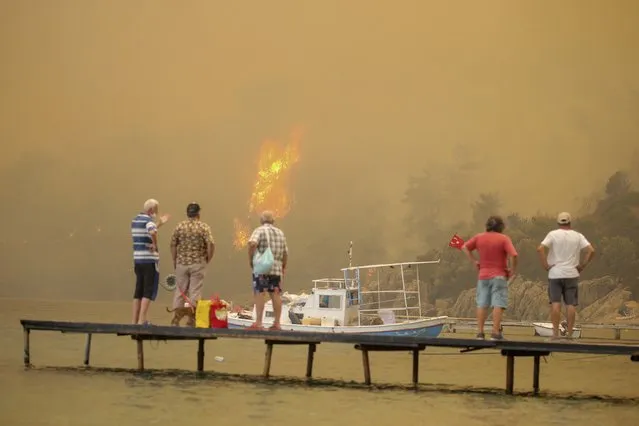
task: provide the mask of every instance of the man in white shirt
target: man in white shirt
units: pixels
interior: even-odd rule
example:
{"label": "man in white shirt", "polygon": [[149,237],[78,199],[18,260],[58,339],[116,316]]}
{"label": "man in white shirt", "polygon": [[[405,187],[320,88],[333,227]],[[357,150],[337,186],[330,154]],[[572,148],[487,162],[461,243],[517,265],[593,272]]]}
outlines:
{"label": "man in white shirt", "polygon": [[[589,263],[594,255],[594,249],[590,243],[583,234],[571,229],[571,217],[569,213],[563,211],[557,217],[558,228],[548,233],[537,249],[539,253],[542,265],[548,273],[548,293],[551,306],[551,317],[553,325],[553,340],[559,339],[559,325],[561,314],[562,297],[566,306],[567,326],[567,338],[572,338],[573,328],[575,324],[576,310],[578,303],[578,283],[580,274]],[[581,263],[581,252],[586,249],[586,257]],[[547,256],[545,252],[546,248],[550,249]]]}

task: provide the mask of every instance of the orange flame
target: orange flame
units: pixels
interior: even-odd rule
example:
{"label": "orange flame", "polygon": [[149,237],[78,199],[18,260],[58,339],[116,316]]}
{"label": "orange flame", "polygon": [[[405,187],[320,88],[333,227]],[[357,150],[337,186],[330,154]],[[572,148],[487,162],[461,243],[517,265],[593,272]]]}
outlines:
{"label": "orange flame", "polygon": [[250,237],[250,231],[248,225],[244,224],[238,219],[234,217],[234,233],[235,237],[234,238],[233,245],[236,250],[239,250],[243,248],[248,244],[248,240]]}
{"label": "orange flame", "polygon": [[[302,133],[297,129],[292,132],[289,143],[284,147],[276,141],[266,140],[262,143],[258,159],[258,171],[248,205],[249,219],[251,214],[258,214],[265,210],[271,210],[276,218],[283,218],[291,211],[290,177],[291,167],[299,161],[299,145]],[[249,225],[235,218],[234,223],[235,236],[233,243],[236,251],[246,247],[250,234]]]}

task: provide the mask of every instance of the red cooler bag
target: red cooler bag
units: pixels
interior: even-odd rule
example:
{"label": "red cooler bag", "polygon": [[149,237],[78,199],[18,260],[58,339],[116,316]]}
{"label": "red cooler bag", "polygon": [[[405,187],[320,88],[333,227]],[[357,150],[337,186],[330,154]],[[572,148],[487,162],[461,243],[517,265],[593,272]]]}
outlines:
{"label": "red cooler bag", "polygon": [[210,313],[209,311],[210,321],[210,328],[228,328],[228,307],[225,303],[220,300],[218,296],[214,296],[211,300]]}

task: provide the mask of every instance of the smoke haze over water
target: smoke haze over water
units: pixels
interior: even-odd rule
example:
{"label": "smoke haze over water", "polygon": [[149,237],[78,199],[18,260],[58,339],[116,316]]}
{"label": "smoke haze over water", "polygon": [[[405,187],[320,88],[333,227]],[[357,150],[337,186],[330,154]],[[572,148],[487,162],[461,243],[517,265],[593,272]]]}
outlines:
{"label": "smoke haze over water", "polygon": [[[367,227],[383,235],[391,259],[376,259],[379,263],[419,254],[404,234],[402,197],[410,177],[429,167],[454,175],[459,163],[478,163],[476,175],[451,196],[472,199],[480,192],[499,191],[506,209],[523,213],[577,209],[579,199],[597,190],[607,176],[619,168],[639,170],[636,154],[639,136],[639,3],[632,1],[505,1],[465,2],[406,1],[377,5],[365,1],[275,2],[166,1],[55,1],[0,3],[0,125],[3,220],[1,296],[129,298],[132,286],[129,222],[147,197],[155,197],[174,218],[161,233],[163,272],[168,272],[168,235],[190,201],[199,201],[218,244],[208,283],[236,295],[248,291],[246,254],[232,251],[233,217],[245,217],[261,143],[266,139],[286,141],[293,128],[304,126],[299,162],[293,175],[295,204],[281,223],[291,244],[291,271],[305,286],[311,278],[297,260],[314,256],[335,257],[342,267],[352,228]],[[344,252],[313,252],[326,239]],[[465,218],[469,212],[451,209],[449,215]],[[335,275],[340,271],[323,271],[321,275]]]}

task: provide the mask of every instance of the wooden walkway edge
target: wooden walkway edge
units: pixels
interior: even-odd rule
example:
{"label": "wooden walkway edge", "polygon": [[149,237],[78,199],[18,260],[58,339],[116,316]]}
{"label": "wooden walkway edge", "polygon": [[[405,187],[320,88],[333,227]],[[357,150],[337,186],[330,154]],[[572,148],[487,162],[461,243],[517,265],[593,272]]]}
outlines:
{"label": "wooden walkway edge", "polygon": [[388,335],[319,333],[284,331],[265,331],[237,329],[194,328],[186,327],[156,326],[29,320],[20,320],[24,333],[24,366],[31,367],[30,335],[31,331],[55,331],[65,333],[78,333],[87,335],[83,362],[85,366],[89,365],[92,338],[94,334],[107,334],[130,337],[136,341],[137,347],[138,370],[144,371],[144,354],[143,341],[148,340],[198,340],[197,363],[197,371],[204,371],[204,355],[205,341],[226,338],[257,339],[264,340],[266,348],[263,376],[269,378],[274,345],[308,345],[306,375],[307,380],[311,379],[315,353],[320,343],[340,343],[353,344],[356,350],[361,350],[365,384],[371,385],[371,378],[369,352],[388,351],[412,352],[413,375],[412,382],[416,388],[419,382],[419,353],[430,347],[444,347],[460,349],[460,353],[488,349],[499,350],[506,359],[506,394],[513,394],[514,382],[514,364],[517,357],[534,357],[533,380],[533,389],[535,394],[539,393],[540,358],[553,353],[574,353],[629,356],[631,361],[639,362],[639,345],[623,344],[600,344],[569,342],[570,343],[537,341],[497,341],[462,338],[420,337]]}

